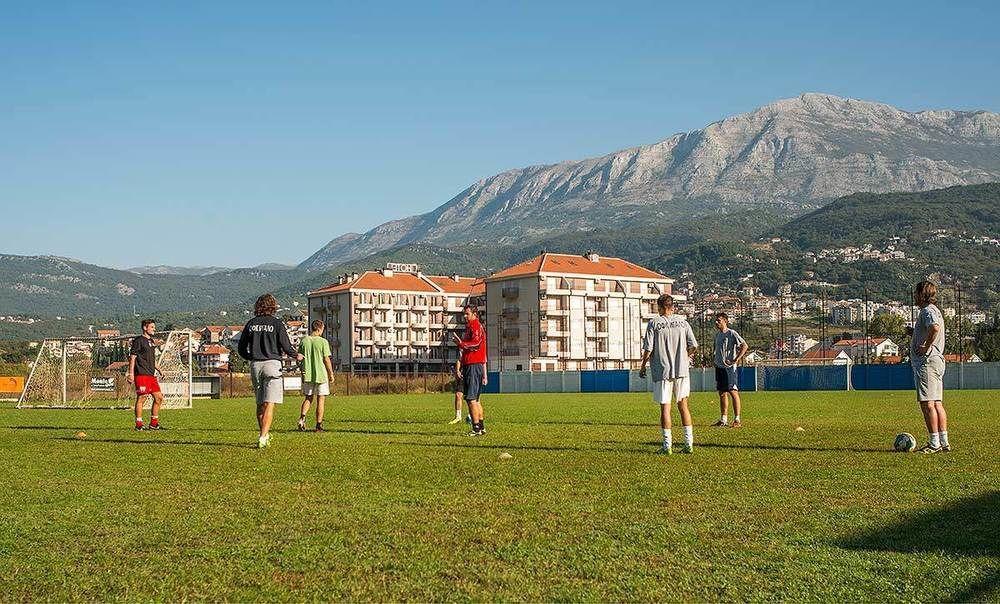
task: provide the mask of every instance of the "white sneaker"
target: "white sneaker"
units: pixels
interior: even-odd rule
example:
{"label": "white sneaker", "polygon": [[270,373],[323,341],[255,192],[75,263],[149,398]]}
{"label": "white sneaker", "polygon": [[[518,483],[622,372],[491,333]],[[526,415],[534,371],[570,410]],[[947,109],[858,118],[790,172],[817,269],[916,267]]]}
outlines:
{"label": "white sneaker", "polygon": [[451,425],[459,423],[463,421],[461,417],[455,417],[454,419],[448,422],[446,422],[450,425]]}
{"label": "white sneaker", "polygon": [[258,449],[262,449],[268,447],[270,442],[270,434],[263,437],[259,437],[258,444]]}

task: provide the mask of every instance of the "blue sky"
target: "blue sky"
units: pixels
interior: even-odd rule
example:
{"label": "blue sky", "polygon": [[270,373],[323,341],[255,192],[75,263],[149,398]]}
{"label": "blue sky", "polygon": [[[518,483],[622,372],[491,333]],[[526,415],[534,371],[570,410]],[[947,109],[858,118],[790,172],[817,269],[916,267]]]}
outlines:
{"label": "blue sky", "polygon": [[4,3],[0,29],[0,211],[16,228],[5,228],[0,253],[64,255],[107,266],[157,264],[246,266],[269,261],[297,263],[335,236],[437,207],[478,179],[509,168],[591,156],[657,140],[778,99],[815,91],[885,102],[910,110],[944,108],[1000,110],[1000,3],[841,2],[625,3],[599,2],[409,3],[245,2]]}

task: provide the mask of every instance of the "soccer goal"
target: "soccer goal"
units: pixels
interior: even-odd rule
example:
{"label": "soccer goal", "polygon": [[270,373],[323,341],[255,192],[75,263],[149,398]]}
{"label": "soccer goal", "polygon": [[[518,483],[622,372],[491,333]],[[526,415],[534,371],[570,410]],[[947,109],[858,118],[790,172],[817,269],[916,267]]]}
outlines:
{"label": "soccer goal", "polygon": [[[131,342],[136,336],[116,336],[112,337],[54,338],[43,341],[17,404],[17,408],[77,408],[108,409],[131,408],[135,398],[134,386],[126,380]],[[192,407],[192,335],[190,331],[171,331],[155,336],[157,363],[160,372],[157,377],[164,397],[162,407],[172,409]],[[152,395],[147,395],[144,402],[146,409],[152,405]]]}
{"label": "soccer goal", "polygon": [[756,364],[756,378],[757,390],[851,390],[851,362],[845,359],[817,360],[795,358],[782,360],[771,360]]}

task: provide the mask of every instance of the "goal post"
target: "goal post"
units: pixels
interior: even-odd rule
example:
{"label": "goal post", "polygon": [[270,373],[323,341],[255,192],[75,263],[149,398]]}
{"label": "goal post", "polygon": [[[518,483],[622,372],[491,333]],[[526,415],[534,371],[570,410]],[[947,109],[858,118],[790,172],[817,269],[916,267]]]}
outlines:
{"label": "goal post", "polygon": [[[136,396],[134,386],[126,380],[131,342],[136,336],[46,338],[41,344],[17,404],[17,408],[125,409],[133,406]],[[156,358],[159,371],[157,376],[163,395],[162,408],[171,409],[188,408],[192,407],[192,364],[193,344],[192,333],[186,329],[155,334]],[[152,395],[146,395],[143,404],[147,409],[152,405]]]}
{"label": "goal post", "polygon": [[794,358],[780,360],[772,359],[755,365],[757,390],[790,391],[817,390],[840,391],[852,390],[851,371],[853,363],[848,359],[809,359]]}

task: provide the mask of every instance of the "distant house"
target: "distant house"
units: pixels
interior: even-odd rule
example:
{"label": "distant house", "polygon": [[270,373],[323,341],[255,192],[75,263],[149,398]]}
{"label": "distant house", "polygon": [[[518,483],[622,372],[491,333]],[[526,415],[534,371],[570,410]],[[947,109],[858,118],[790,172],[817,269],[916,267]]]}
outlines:
{"label": "distant house", "polygon": [[815,346],[803,354],[801,358],[804,360],[818,362],[825,362],[836,365],[845,365],[851,362],[851,358],[846,351],[841,349],[827,348],[820,346]]}
{"label": "distant house", "polygon": [[228,367],[230,354],[230,350],[224,346],[217,344],[207,344],[193,354],[196,366],[199,370],[208,372],[227,371]]}
{"label": "distant house", "polygon": [[206,344],[220,344],[223,340],[223,333],[226,328],[225,326],[215,325],[208,325],[197,332],[201,335],[202,342]]}
{"label": "distant house", "polygon": [[120,331],[116,329],[99,329],[95,331],[98,338],[111,338],[120,337],[121,335]]}
{"label": "distant house", "polygon": [[769,357],[765,352],[756,350],[748,352],[748,354],[744,356],[743,362],[747,365],[754,365],[758,363],[767,359]]}
{"label": "distant house", "polygon": [[946,363],[956,363],[960,362],[971,363],[981,363],[982,359],[975,353],[962,355],[956,354],[945,354],[944,357]]}
{"label": "distant house", "polygon": [[831,347],[835,349],[844,350],[853,359],[859,361],[865,360],[865,357],[872,357],[895,356],[899,355],[899,347],[891,339],[885,338],[871,338],[863,339],[844,339],[836,341]]}

